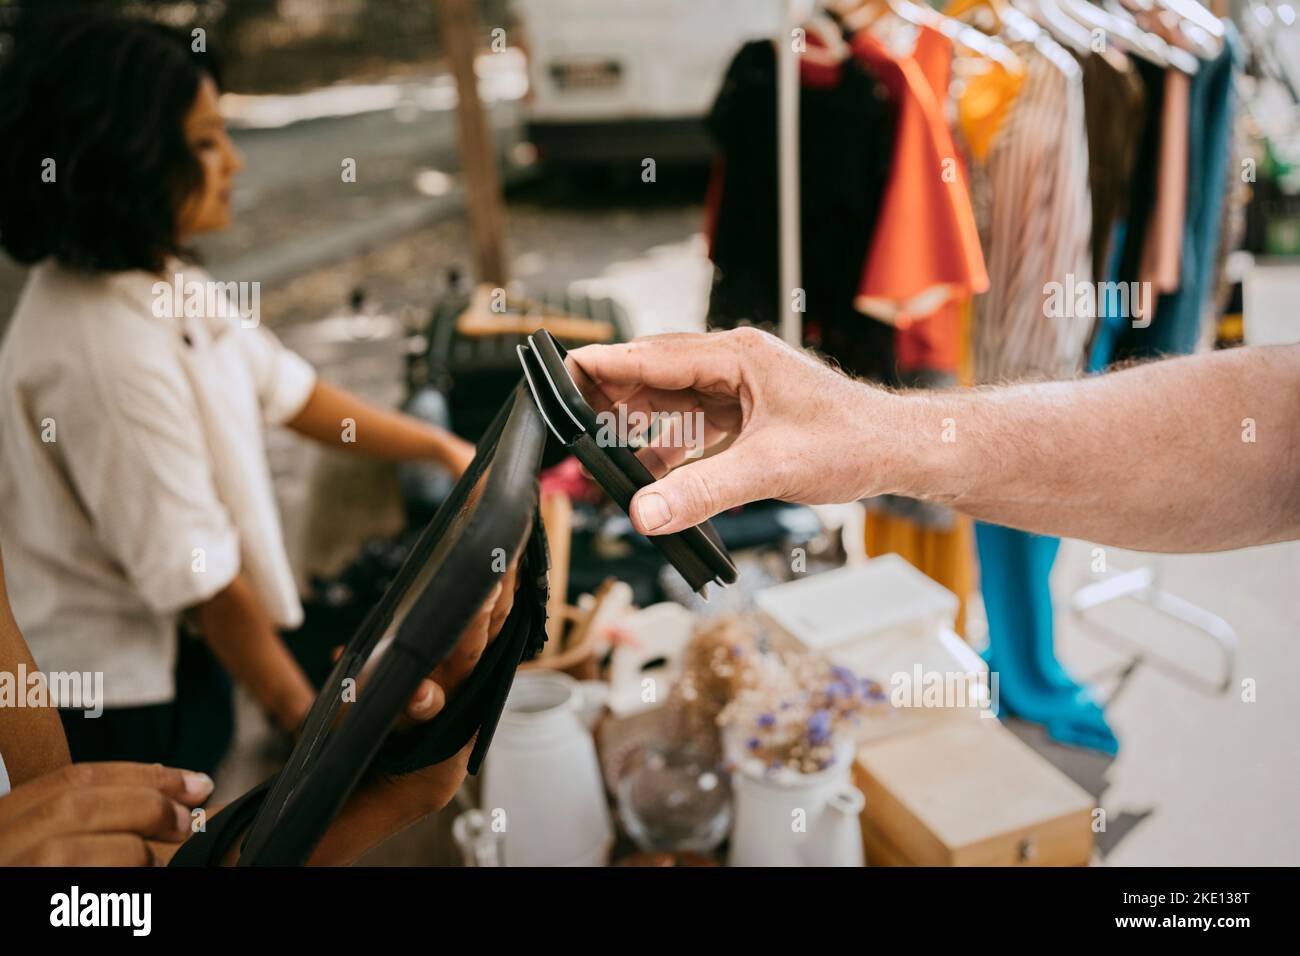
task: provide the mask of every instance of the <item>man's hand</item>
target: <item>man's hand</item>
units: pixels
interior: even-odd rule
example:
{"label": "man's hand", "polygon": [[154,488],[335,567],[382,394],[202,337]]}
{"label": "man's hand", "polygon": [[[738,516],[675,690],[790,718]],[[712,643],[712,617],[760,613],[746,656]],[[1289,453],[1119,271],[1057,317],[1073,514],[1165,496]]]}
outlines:
{"label": "man's hand", "polygon": [[[992,389],[895,393],[853,381],[765,333],[744,329],[722,333],[652,337],[623,345],[586,347],[570,354],[572,370],[590,377],[589,399],[599,411],[624,403],[630,411],[702,411],[713,431],[734,433],[732,445],[711,458],[682,465],[635,495],[632,521],[642,533],[676,532],[737,504],[768,497],[808,503],[834,503],[890,492],[945,503],[981,520],[1035,532],[1142,550],[1207,552],[1300,537],[1300,345],[1238,349],[1159,361],[1080,380],[1014,385]],[[685,449],[669,449],[667,454],[640,453],[657,476],[683,461]]]}
{"label": "man's hand", "polygon": [[157,765],[117,762],[71,764],[35,779],[0,799],[0,865],[29,866],[147,866],[162,863],[191,833],[191,810],[211,794],[213,783],[206,775]]}
{"label": "man's hand", "polygon": [[598,413],[626,405],[628,412],[704,413],[706,447],[731,437],[731,444],[718,454],[683,465],[689,450],[682,442],[670,447],[645,448],[637,454],[658,479],[633,498],[632,517],[637,530],[647,534],[672,533],[697,524],[722,511],[755,500],[775,498],[806,503],[842,502],[891,489],[873,487],[880,478],[863,469],[860,456],[845,454],[841,442],[862,434],[864,417],[877,421],[887,416],[897,397],[847,378],[810,355],[756,329],[744,328],[728,332],[656,336],[612,346],[589,346],[570,352],[570,369]]}

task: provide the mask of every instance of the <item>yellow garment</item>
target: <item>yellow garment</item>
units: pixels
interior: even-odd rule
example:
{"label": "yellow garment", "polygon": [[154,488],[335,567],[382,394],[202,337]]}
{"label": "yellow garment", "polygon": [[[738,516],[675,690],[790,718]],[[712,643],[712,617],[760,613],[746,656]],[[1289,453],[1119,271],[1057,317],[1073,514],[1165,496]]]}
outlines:
{"label": "yellow garment", "polygon": [[1023,71],[1010,71],[997,62],[986,60],[988,68],[965,77],[965,87],[957,102],[958,123],[962,136],[973,158],[979,162],[984,162],[991,148],[995,137],[1021,89],[1024,79]]}
{"label": "yellow garment", "polygon": [[946,531],[922,527],[906,519],[873,509],[867,513],[865,547],[868,557],[876,557],[886,553],[898,554],[922,572],[957,595],[959,603],[955,629],[960,636],[965,637],[967,599],[974,585],[972,525],[970,519],[957,514],[953,527]]}

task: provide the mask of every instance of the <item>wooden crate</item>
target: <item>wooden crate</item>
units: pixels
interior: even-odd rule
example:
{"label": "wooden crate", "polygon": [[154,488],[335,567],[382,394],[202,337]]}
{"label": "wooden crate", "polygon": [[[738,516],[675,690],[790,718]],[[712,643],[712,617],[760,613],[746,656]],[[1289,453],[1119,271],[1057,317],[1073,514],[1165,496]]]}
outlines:
{"label": "wooden crate", "polygon": [[980,866],[1087,865],[1093,849],[1093,798],[994,719],[943,722],[924,732],[872,742],[860,748],[855,768],[856,783],[867,797],[862,829],[868,860],[873,865]]}

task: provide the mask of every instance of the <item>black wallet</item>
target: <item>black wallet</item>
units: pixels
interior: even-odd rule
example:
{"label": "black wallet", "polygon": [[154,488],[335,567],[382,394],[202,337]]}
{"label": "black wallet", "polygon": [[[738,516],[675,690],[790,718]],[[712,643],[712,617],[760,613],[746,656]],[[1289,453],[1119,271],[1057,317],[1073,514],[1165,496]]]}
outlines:
{"label": "black wallet", "polygon": [[[595,440],[598,421],[565,368],[563,349],[544,331],[519,350],[526,374],[480,441],[475,459],[420,537],[394,581],[348,643],[317,696],[286,765],[279,773],[227,806],[179,848],[171,866],[218,866],[244,833],[238,865],[303,865],[368,769],[404,774],[447,760],[474,740],[467,770],[478,773],[520,662],[538,654],[546,640],[548,554],[540,517],[538,476],[549,430],[584,463],[598,483],[626,510],[635,491],[654,479],[629,448],[603,447]],[[520,562],[513,610],[456,695],[432,721],[396,735],[391,730],[422,679],[451,653],[466,627],[516,558]],[[736,580],[736,567],[708,525],[652,539],[695,590]],[[378,660],[362,689],[356,680],[373,654]],[[355,700],[340,720],[339,713],[351,690]]]}
{"label": "black wallet", "polygon": [[[572,451],[596,481],[624,511],[629,511],[634,493],[654,481],[654,477],[625,442],[601,442],[598,437],[608,432],[567,369],[564,349],[546,329],[529,336],[527,345],[517,346],[526,381],[544,421],[556,439]],[[705,594],[710,581],[724,587],[737,579],[737,569],[713,527],[708,522],[676,533],[648,537],[697,593]]]}

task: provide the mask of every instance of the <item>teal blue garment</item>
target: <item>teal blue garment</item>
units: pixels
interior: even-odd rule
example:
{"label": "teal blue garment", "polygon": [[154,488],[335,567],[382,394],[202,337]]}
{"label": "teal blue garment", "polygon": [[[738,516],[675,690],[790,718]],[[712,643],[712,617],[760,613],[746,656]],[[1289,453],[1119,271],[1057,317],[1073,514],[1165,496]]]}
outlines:
{"label": "teal blue garment", "polygon": [[1217,280],[1215,273],[1236,104],[1235,79],[1242,62],[1240,40],[1234,26],[1228,22],[1222,51],[1216,58],[1203,61],[1190,86],[1188,154],[1185,216],[1178,291],[1158,296],[1154,319],[1147,329],[1129,329],[1121,336],[1118,351],[1123,358],[1192,353],[1201,335],[1201,317]]}
{"label": "teal blue garment", "polygon": [[976,536],[980,565],[981,586],[989,630],[989,645],[985,655],[991,674],[996,672],[999,716],[1013,715],[1044,726],[1050,737],[1060,742],[1091,748],[1114,756],[1120,743],[1106,721],[1103,711],[1086,689],[1074,681],[1056,659],[1054,647],[1054,612],[1048,579],[1059,547],[1059,539],[976,522]]}
{"label": "teal blue garment", "polygon": [[[1116,296],[1100,295],[1097,302],[1098,314],[1096,331],[1087,364],[1088,372],[1101,372],[1110,364],[1120,336],[1131,319],[1126,310],[1120,308]],[[1112,284],[1118,282],[1128,223],[1121,219],[1113,225],[1109,259],[1106,265],[1105,280]]]}

